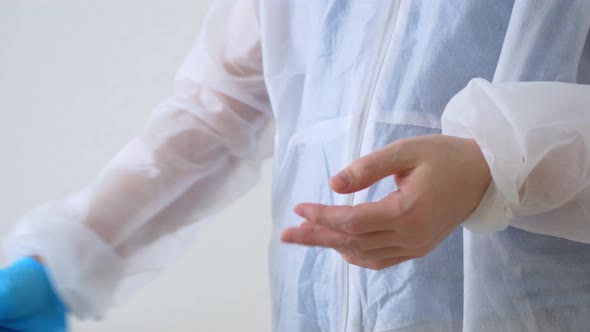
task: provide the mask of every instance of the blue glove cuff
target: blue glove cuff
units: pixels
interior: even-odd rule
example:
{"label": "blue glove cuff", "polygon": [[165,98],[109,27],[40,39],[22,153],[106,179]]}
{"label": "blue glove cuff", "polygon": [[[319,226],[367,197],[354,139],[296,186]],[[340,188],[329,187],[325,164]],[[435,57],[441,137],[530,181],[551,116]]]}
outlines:
{"label": "blue glove cuff", "polygon": [[53,290],[44,266],[32,258],[25,258],[18,261],[8,268],[0,271],[0,313],[0,326],[7,321],[16,321],[44,311],[50,308],[54,311],[61,312],[65,316],[66,309],[62,302]]}

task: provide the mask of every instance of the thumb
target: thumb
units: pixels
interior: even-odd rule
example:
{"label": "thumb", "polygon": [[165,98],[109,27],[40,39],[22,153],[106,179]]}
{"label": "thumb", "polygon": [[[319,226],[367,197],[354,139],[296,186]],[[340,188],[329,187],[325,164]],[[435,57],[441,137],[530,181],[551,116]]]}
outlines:
{"label": "thumb", "polygon": [[40,310],[51,302],[51,287],[44,268],[40,263],[31,258],[24,258],[8,268],[0,271],[0,321],[18,319]]}
{"label": "thumb", "polygon": [[352,193],[366,188],[385,177],[406,172],[414,168],[417,162],[417,153],[408,147],[410,140],[399,140],[383,148],[356,160],[346,168],[330,179],[330,184],[333,190],[339,193]]}

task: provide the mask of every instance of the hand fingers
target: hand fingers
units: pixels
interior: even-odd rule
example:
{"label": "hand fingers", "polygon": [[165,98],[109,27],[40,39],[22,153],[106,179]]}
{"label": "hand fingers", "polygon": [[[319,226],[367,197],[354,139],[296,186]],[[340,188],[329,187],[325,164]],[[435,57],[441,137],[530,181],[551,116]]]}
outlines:
{"label": "hand fingers", "polygon": [[390,195],[387,200],[371,203],[365,203],[354,206],[332,206],[308,203],[298,205],[294,211],[303,218],[313,223],[331,228],[345,233],[357,235],[381,231],[391,231],[395,230],[395,220],[403,216],[409,208],[409,204],[405,204],[405,199],[398,191]]}
{"label": "hand fingers", "polygon": [[350,165],[339,173],[330,179],[331,188],[339,193],[352,193],[366,188],[383,178],[396,174],[404,173],[416,166],[418,155],[415,147],[410,147],[409,145],[414,146],[413,140],[400,140],[355,161]]}
{"label": "hand fingers", "polygon": [[383,248],[390,247],[395,243],[397,234],[394,232],[381,232],[359,235],[352,235],[311,223],[306,221],[301,226],[287,229],[282,233],[281,240],[287,243],[293,243],[303,245],[332,248],[338,251],[354,254],[358,254],[362,252]]}
{"label": "hand fingers", "polygon": [[341,253],[345,260],[351,264],[370,269],[379,270],[395,265],[408,260],[423,256],[424,254],[415,249],[398,246],[391,246],[392,238],[395,238],[395,232],[380,232],[367,235],[354,236],[321,226],[305,221],[301,226],[287,229],[282,233],[281,239],[283,242],[311,246],[317,246],[331,248],[336,250]]}

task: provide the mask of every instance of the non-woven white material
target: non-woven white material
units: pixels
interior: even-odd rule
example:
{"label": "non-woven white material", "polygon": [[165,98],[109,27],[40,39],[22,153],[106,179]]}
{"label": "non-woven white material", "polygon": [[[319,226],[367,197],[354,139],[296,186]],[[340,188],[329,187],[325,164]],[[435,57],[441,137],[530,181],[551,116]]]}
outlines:
{"label": "non-woven white material", "polygon": [[555,82],[528,82],[493,84],[479,79],[473,81],[450,101],[442,117],[443,134],[475,139],[482,151],[490,168],[493,179],[491,187],[479,208],[464,224],[468,229],[475,231],[496,231],[511,225],[533,232],[590,243],[590,202],[588,194],[590,190],[590,138],[590,86]]}
{"label": "non-woven white material", "polygon": [[[59,293],[72,311],[80,317],[100,317],[106,308],[122,294],[127,294],[138,287],[138,280],[144,280],[170,263],[177,253],[189,244],[189,239],[184,234],[191,231],[188,225],[210,214],[241,195],[256,181],[260,164],[272,152],[272,117],[262,74],[258,33],[255,25],[257,12],[252,2],[218,4],[208,16],[195,50],[177,74],[175,94],[158,107],[142,132],[113,159],[93,184],[79,193],[60,201],[47,204],[26,215],[6,243],[12,258],[35,254],[42,258]],[[230,24],[219,22],[223,15]],[[241,20],[245,16],[251,16],[250,20]],[[153,253],[147,259],[146,252]]]}
{"label": "non-woven white material", "polygon": [[[274,151],[272,208],[273,228],[269,259],[274,331],[284,332],[355,331],[580,331],[590,326],[590,251],[588,231],[588,146],[590,63],[590,2],[586,0],[556,1],[505,0],[462,1],[428,0],[396,1],[372,0],[221,0],[214,3],[198,41],[178,74],[176,94],[158,108],[144,130],[116,157],[93,184],[74,196],[43,206],[25,217],[7,243],[13,257],[32,254],[41,255],[59,292],[73,312],[82,317],[100,317],[112,303],[163,269],[190,239],[196,222],[243,193],[255,182],[259,161]],[[458,227],[427,256],[377,271],[347,265],[334,250],[280,244],[279,232],[302,221],[291,209],[298,203],[348,204],[349,196],[334,194],[327,180],[355,159],[403,138],[442,133],[474,138],[481,146],[494,179],[483,201],[465,225],[477,233]],[[380,200],[397,188],[389,177],[354,196],[353,204]],[[274,140],[268,135],[275,124]]]}

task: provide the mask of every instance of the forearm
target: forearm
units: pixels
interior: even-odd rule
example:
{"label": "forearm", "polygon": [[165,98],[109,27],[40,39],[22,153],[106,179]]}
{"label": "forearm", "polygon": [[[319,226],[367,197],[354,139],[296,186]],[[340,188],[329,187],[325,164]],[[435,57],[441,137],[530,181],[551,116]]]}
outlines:
{"label": "forearm", "polygon": [[[213,113],[195,101],[191,109],[177,107],[178,103],[164,104],[152,118],[142,133],[121,151],[93,184],[79,193],[62,200],[47,204],[25,216],[16,231],[7,241],[12,258],[34,255],[40,258],[54,277],[56,289],[78,315],[99,315],[98,310],[105,308],[127,274],[136,276],[142,273],[153,273],[154,269],[163,266],[179,252],[177,248],[188,245],[169,240],[180,230],[211,213],[243,194],[256,181],[258,168],[263,158],[268,155],[264,150],[267,144],[258,144],[258,137],[269,122],[268,113],[257,111],[243,105],[235,112],[230,103],[217,99],[216,103],[224,106],[223,111]],[[158,258],[146,263],[142,248],[159,248]],[[220,99],[224,96],[210,91]],[[244,125],[235,127],[242,120]]]}
{"label": "forearm", "polygon": [[66,199],[47,204],[27,214],[7,242],[9,255],[14,259],[26,256],[39,256],[45,264],[59,294],[78,317],[100,317],[111,303],[120,300],[119,295],[137,289],[141,283],[137,280],[146,280],[167,265],[182,247],[186,247],[194,223],[245,193],[256,180],[261,160],[271,154],[272,142],[265,133],[272,129],[272,114],[264,80],[258,20],[258,0],[244,1],[225,0],[216,2],[206,19],[199,39],[176,76],[175,95],[158,108],[143,131],[115,157],[91,186]]}

